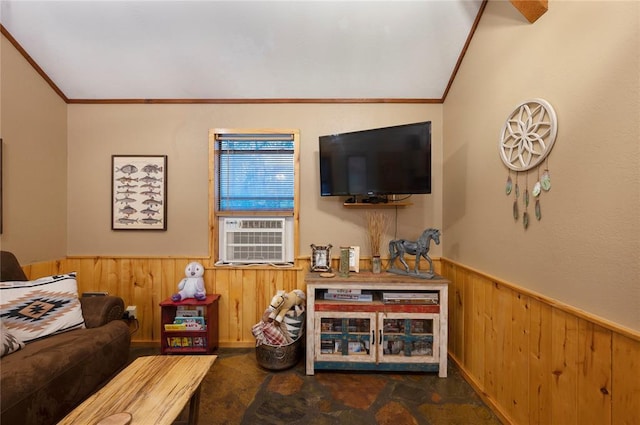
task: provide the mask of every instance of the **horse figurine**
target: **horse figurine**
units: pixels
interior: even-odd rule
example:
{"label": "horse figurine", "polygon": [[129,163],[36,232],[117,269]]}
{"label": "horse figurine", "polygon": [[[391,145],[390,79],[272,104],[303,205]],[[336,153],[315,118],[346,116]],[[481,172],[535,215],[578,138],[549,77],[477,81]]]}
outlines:
{"label": "horse figurine", "polygon": [[280,324],[283,320],[285,315],[291,308],[295,309],[297,315],[302,311],[300,306],[304,305],[306,298],[306,296],[302,290],[298,289],[295,289],[287,294],[284,290],[279,290],[275,296],[272,299],[268,308],[263,316],[263,321],[266,322],[274,320]]}
{"label": "horse figurine", "polygon": [[[433,228],[429,228],[425,230],[417,241],[409,241],[402,239],[392,240],[389,243],[390,260],[389,261],[390,269],[387,271],[398,274],[409,274],[409,267],[404,258],[405,253],[412,255],[416,255],[414,270],[414,274],[419,277],[432,279],[434,275],[432,261],[428,255],[431,239],[439,246],[440,240],[440,230]],[[428,272],[422,276],[419,271],[420,260],[422,256],[429,262],[430,268]],[[392,267],[394,262],[398,258],[403,265],[405,270],[396,269]]]}

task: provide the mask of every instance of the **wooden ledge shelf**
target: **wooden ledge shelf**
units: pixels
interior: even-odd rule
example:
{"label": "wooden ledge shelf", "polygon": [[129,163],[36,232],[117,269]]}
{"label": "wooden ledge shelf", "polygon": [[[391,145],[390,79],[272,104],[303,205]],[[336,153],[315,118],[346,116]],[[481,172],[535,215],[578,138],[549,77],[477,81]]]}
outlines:
{"label": "wooden ledge shelf", "polygon": [[397,207],[402,208],[413,205],[411,202],[397,202],[375,203],[349,203],[345,202],[342,206],[349,208],[393,208]]}

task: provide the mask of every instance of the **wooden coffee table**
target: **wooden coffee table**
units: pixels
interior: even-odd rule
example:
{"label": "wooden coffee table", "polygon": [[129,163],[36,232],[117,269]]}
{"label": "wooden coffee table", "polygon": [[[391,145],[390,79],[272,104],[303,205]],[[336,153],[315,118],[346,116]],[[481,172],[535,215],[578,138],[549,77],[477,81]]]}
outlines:
{"label": "wooden coffee table", "polygon": [[189,424],[196,424],[198,419],[200,384],[216,359],[216,355],[173,355],[171,356],[147,356],[138,358],[96,393],[87,399],[58,424],[95,424],[107,417],[120,413],[127,412],[131,414],[131,424],[171,425],[180,414],[189,401]]}

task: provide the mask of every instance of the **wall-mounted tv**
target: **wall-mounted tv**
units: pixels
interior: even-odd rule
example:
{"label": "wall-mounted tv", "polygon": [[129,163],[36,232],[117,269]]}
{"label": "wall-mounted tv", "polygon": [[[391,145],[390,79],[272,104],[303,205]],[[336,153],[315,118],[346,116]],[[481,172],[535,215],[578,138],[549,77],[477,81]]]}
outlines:
{"label": "wall-mounted tv", "polygon": [[431,121],[329,135],[319,137],[320,186],[321,196],[351,196],[353,200],[360,196],[365,203],[369,198],[377,200],[383,199],[388,195],[431,194]]}

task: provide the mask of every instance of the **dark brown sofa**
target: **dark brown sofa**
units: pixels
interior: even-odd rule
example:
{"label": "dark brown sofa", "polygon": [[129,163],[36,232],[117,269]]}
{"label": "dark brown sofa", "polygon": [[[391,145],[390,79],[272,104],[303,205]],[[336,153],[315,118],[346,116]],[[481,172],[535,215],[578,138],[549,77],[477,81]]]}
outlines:
{"label": "dark brown sofa", "polygon": [[[80,301],[86,329],[78,329],[54,335],[29,343],[24,348],[0,358],[0,423],[9,425],[26,424],[55,424],[86,398],[102,386],[128,362],[130,343],[130,333],[128,325],[122,319],[124,304],[121,298],[113,296],[81,297]],[[13,253],[2,251],[0,259],[0,281],[28,280]]]}

